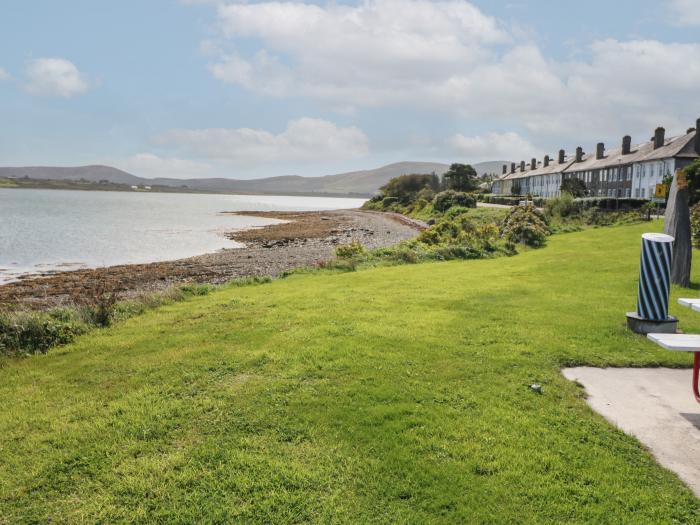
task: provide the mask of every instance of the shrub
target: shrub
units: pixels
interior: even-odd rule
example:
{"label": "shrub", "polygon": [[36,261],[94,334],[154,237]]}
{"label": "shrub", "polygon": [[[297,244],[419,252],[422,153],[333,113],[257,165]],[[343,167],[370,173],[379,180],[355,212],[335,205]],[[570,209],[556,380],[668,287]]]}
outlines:
{"label": "shrub", "polygon": [[118,297],[118,281],[110,280],[106,277],[100,277],[94,287],[80,293],[76,291],[73,296],[74,303],[80,307],[83,314],[91,324],[104,327],[110,325],[113,318]]}
{"label": "shrub", "polygon": [[546,216],[552,218],[565,218],[570,216],[577,212],[579,209],[575,204],[573,196],[569,193],[563,192],[559,198],[548,199],[545,203],[544,208]]}
{"label": "shrub", "polygon": [[350,244],[339,245],[336,249],[336,256],[342,259],[352,259],[357,258],[366,254],[366,251],[363,245],[357,240],[353,240]]}
{"label": "shrub", "polygon": [[448,190],[437,194],[433,201],[433,206],[436,211],[444,212],[454,206],[458,206],[468,208],[476,208],[476,200],[470,195],[466,193],[453,191],[454,190]]}
{"label": "shrub", "polygon": [[535,247],[543,246],[546,241],[546,237],[551,234],[545,215],[533,206],[518,206],[511,209],[508,215],[501,226],[501,236],[509,242],[515,244],[520,243]]}
{"label": "shrub", "polygon": [[382,202],[382,207],[383,209],[387,209],[394,205],[398,204],[399,203],[399,199],[395,197],[385,197]]}
{"label": "shrub", "polygon": [[56,309],[48,312],[37,312],[25,311],[0,313],[0,354],[9,355],[17,355],[39,353],[45,353],[52,347],[69,343],[77,336],[87,331],[89,327],[81,318],[75,310],[65,309]]}
{"label": "shrub", "polygon": [[693,244],[696,248],[700,248],[700,203],[696,203],[691,209],[690,217],[691,227],[691,232],[692,236]]}
{"label": "shrub", "polygon": [[440,187],[440,180],[438,176],[434,174],[416,174],[402,175],[391,179],[379,190],[387,197],[393,197],[403,204],[407,204],[415,200],[418,194],[426,188],[431,191],[437,191]]}

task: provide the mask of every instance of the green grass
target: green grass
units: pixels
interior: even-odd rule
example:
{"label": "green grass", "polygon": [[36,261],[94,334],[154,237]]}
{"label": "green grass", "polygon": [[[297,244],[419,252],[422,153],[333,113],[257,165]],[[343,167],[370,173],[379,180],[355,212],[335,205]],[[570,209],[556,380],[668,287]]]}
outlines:
{"label": "green grass", "polygon": [[[577,364],[689,366],[689,356],[666,352],[624,329],[624,313],[635,308],[639,236],[650,224],[593,230],[551,237],[548,247],[509,258],[387,267],[342,274],[321,272],[294,276],[265,285],[231,288],[168,306],[78,339],[76,343],[38,357],[0,361],[0,523],[449,523],[700,523],[700,503],[674,475],[660,467],[639,443],[612,427],[587,407],[582,390],[559,375],[560,366]],[[700,331],[700,315],[672,306],[686,331]],[[544,394],[531,393],[528,384],[543,383]],[[696,292],[673,290],[674,297]]]}

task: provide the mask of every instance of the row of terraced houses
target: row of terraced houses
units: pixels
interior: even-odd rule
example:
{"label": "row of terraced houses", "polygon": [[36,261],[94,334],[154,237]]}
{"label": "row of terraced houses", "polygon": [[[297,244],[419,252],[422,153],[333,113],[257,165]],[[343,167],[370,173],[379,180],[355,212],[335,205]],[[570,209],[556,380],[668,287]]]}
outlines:
{"label": "row of terraced houses", "polygon": [[533,158],[529,163],[522,161],[518,164],[504,165],[502,176],[492,183],[493,194],[509,195],[513,194],[538,196],[548,198],[559,197],[562,183],[566,178],[577,178],[585,183],[588,195],[592,197],[637,198],[645,199],[653,196],[656,185],[661,183],[663,179],[688,165],[700,156],[700,118],[695,128],[691,128],[682,136],[667,138],[664,128],[658,127],[650,141],[633,146],[631,136],[624,136],[621,147],[606,151],[604,143],[598,143],[594,154],[585,154],[579,146],[574,156],[568,156],[564,150],[560,150],[557,158],[546,157],[540,162]]}

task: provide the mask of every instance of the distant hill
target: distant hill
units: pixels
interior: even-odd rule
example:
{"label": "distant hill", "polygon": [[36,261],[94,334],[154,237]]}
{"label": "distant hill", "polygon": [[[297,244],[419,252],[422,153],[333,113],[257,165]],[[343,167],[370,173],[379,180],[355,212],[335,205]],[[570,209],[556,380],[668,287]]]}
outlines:
{"label": "distant hill", "polygon": [[27,177],[32,179],[47,180],[84,180],[97,183],[103,180],[118,184],[142,184],[149,179],[141,178],[115,168],[106,166],[94,165],[96,166],[68,167],[0,167],[0,178],[18,178]]}
{"label": "distant hill", "polygon": [[503,165],[508,165],[509,167],[511,161],[490,161],[478,163],[473,165],[479,175],[492,174],[499,176],[502,174]]}
{"label": "distant hill", "polygon": [[[305,177],[293,175],[247,180],[220,178],[192,179],[159,178],[151,179],[139,177],[118,169],[106,166],[60,167],[0,167],[0,178],[27,178],[42,180],[56,180],[87,181],[95,183],[106,181],[116,184],[161,186],[217,193],[276,194],[372,195],[392,178],[405,174],[425,174],[434,172],[441,175],[450,168],[447,164],[424,162],[400,162],[374,169],[317,177]],[[503,162],[488,162],[473,165],[480,175],[487,173],[500,173]]]}

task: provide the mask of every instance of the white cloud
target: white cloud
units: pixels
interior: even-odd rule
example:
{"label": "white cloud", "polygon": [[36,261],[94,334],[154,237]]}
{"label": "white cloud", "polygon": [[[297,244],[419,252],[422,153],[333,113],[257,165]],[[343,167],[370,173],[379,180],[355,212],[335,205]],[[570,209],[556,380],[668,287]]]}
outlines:
{"label": "white cloud", "polygon": [[84,76],[72,62],[61,58],[40,58],[29,62],[26,70],[27,78],[26,90],[31,94],[45,96],[55,96],[67,98],[85,93],[89,89],[89,85]]}
{"label": "white cloud", "polygon": [[671,22],[680,26],[700,26],[700,7],[697,0],[668,0],[670,11],[671,9]]}
{"label": "white cloud", "polygon": [[7,71],[0,67],[0,81],[9,80],[11,77],[9,73]]}
{"label": "white cloud", "polygon": [[248,38],[258,39],[263,47],[251,57],[245,58],[234,52],[224,56],[210,69],[217,78],[249,89],[279,96],[299,94],[366,106],[381,105],[389,101],[410,99],[415,89],[424,90],[425,85],[442,82],[453,71],[471,67],[491,57],[489,46],[506,43],[509,38],[493,18],[485,15],[470,3],[458,0],[434,2],[422,0],[369,0],[353,7],[332,3],[324,6],[294,2],[266,2],[254,4],[236,4],[219,6],[218,13],[223,34],[229,39]]}
{"label": "white cloud", "polygon": [[212,166],[206,163],[176,158],[164,158],[151,153],[141,153],[125,159],[113,161],[113,164],[126,171],[138,176],[150,178],[164,177],[167,178],[199,178],[209,176],[212,170]]}
{"label": "white cloud", "polygon": [[492,132],[475,136],[466,136],[462,134],[456,134],[447,141],[454,151],[473,162],[498,159],[528,159],[538,151],[531,143],[516,133],[512,132],[500,133]]}
{"label": "white cloud", "polygon": [[368,151],[368,139],[362,131],[355,127],[339,127],[333,123],[324,120],[309,118],[302,118],[289,122],[285,130],[278,134],[248,128],[230,129],[215,128],[191,130],[183,129],[169,131],[155,138],[155,143],[160,146],[174,148],[189,156],[222,162],[231,167],[254,167],[263,164],[323,162],[350,159],[366,155]]}
{"label": "white cloud", "polygon": [[[486,119],[499,128],[518,127],[543,144],[555,141],[602,139],[629,133],[646,138],[658,124],[681,132],[698,117],[687,112],[698,105],[695,86],[700,85],[700,44],[681,44],[639,40],[635,41],[602,40],[591,44],[584,54],[585,60],[557,61],[546,58],[539,47],[464,0],[429,1],[417,0],[367,0],[354,7],[333,2],[322,5],[300,2],[264,2],[218,5],[221,34],[219,59],[209,67],[215,78],[261,94],[277,97],[305,97],[352,112],[353,108],[395,107],[436,111],[471,120]],[[687,8],[686,21],[700,15],[689,6],[698,0],[675,0],[675,6]]]}

